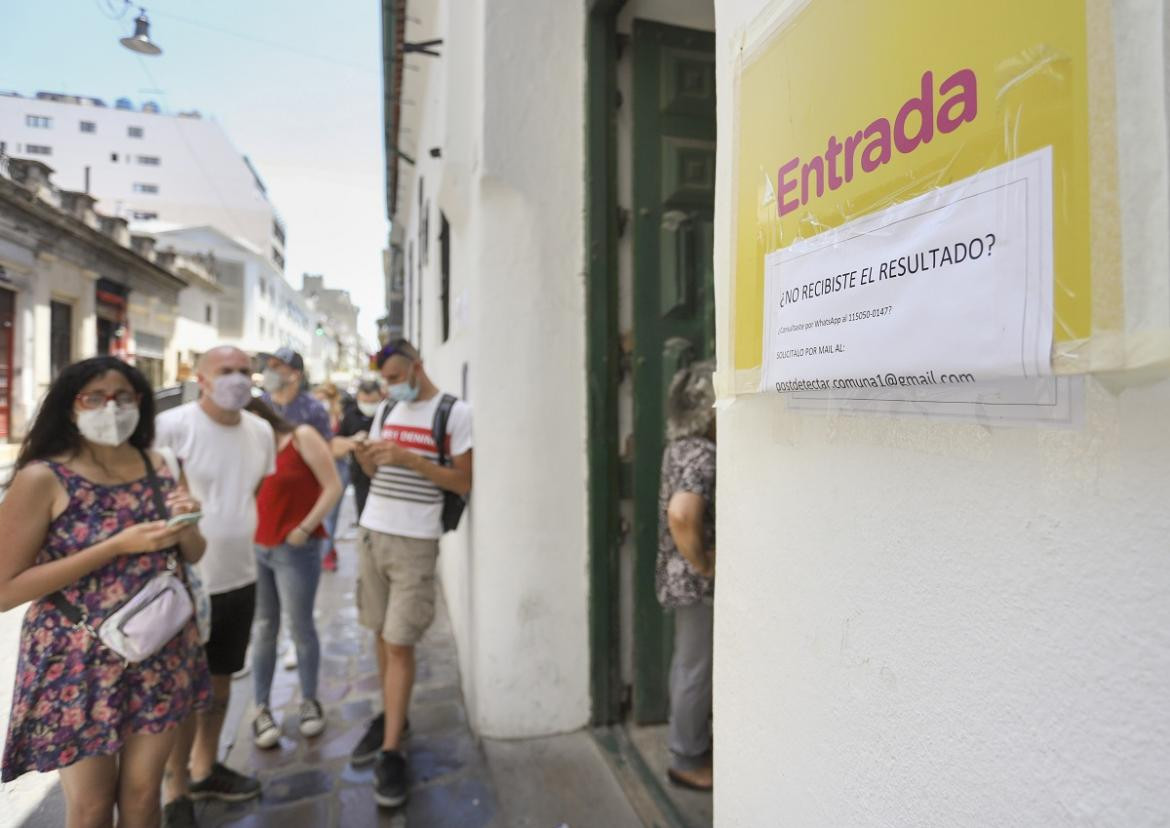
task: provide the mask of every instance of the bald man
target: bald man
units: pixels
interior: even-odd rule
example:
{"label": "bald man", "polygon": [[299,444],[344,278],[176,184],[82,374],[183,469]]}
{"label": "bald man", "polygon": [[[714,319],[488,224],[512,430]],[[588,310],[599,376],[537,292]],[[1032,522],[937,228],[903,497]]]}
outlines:
{"label": "bald man", "polygon": [[263,478],[275,471],[275,437],[269,423],[241,409],[252,399],[251,359],[236,347],[220,346],[205,354],[196,366],[201,399],[160,414],[156,421],[156,447],[170,447],[182,463],[192,492],[202,505],[207,550],[198,568],[211,600],[211,635],[205,646],[212,680],[213,701],[211,710],[196,715],[194,724],[182,734],[167,766],[164,823],[172,828],[195,824],[192,800],[211,798],[236,802],[259,795],[260,781],[231,770],[217,761],[218,744],[229,699],[232,674],[243,668],[254,613],[256,572],[253,543],[257,520],[255,493]]}

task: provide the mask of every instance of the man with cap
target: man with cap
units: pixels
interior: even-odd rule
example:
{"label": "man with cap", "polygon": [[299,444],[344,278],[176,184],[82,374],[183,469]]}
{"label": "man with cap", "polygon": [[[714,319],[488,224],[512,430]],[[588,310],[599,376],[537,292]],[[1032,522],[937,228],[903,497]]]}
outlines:
{"label": "man with cap", "polygon": [[333,437],[328,413],[323,405],[305,390],[305,379],[304,362],[301,354],[289,347],[281,347],[271,353],[259,353],[259,358],[266,361],[263,370],[264,401],[282,417],[295,425],[307,424],[313,426],[328,443]]}

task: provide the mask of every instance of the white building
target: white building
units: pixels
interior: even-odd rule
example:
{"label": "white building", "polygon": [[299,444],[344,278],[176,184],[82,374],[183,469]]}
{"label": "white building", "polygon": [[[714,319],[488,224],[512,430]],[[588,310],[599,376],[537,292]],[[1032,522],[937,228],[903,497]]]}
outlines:
{"label": "white building", "polygon": [[[476,479],[471,511],[459,533],[444,540],[440,562],[472,724],[484,736],[518,737],[594,725],[626,724],[635,743],[664,716],[671,627],[652,596],[664,386],[676,367],[695,357],[718,355],[725,390],[731,341],[730,256],[735,217],[732,174],[738,123],[733,67],[753,35],[825,0],[593,0],[575,7],[527,0],[385,0],[388,200],[402,250],[406,336],[419,342],[428,370],[443,388],[469,397],[475,416]],[[1063,431],[1030,424],[1014,428],[891,417],[814,416],[791,410],[777,396],[744,396],[719,411],[719,574],[715,638],[715,821],[725,826],[1012,825],[1160,825],[1169,811],[1170,608],[1164,482],[1170,463],[1170,384],[1161,371],[1086,379],[1085,423]],[[1125,313],[1166,315],[1167,263],[1166,3],[1089,3],[1093,89],[1117,108],[1115,134],[1095,121],[1094,148],[1116,147],[1112,162],[1094,171],[1094,193],[1125,212],[1116,259],[1128,285],[1147,278],[1153,300],[1130,303]],[[1068,58],[1055,54],[1040,78],[1065,78]],[[895,54],[915,55],[916,43],[881,43]],[[1045,3],[1049,15],[1078,14],[1063,3]]]}
{"label": "white building", "polygon": [[285,231],[260,178],[247,158],[234,148],[221,126],[195,112],[168,115],[149,105],[137,109],[124,98],[111,108],[99,99],[39,92],[35,97],[0,95],[0,150],[12,156],[34,158],[52,166],[61,188],[94,194],[99,211],[135,222],[158,221],[184,226],[213,225],[234,236],[246,239],[281,271],[284,266]]}
{"label": "white building", "polygon": [[207,253],[214,257],[221,292],[217,305],[195,296],[189,297],[184,313],[191,312],[198,318],[211,318],[216,329],[215,342],[233,344],[250,353],[274,350],[282,345],[291,347],[303,354],[310,379],[324,371],[324,363],[314,364],[310,357],[315,331],[315,319],[304,297],[292,288],[266,255],[246,239],[232,236],[217,226],[174,227],[162,222],[151,222],[138,225],[156,239],[159,249],[171,249],[188,254]]}
{"label": "white building", "polygon": [[312,350],[330,354],[328,363],[323,366],[325,370],[313,378],[322,380],[331,379],[340,382],[347,382],[368,369],[369,351],[363,344],[358,331],[358,309],[353,303],[347,290],[326,287],[324,276],[312,274],[303,274],[301,292],[315,318],[314,345]]}

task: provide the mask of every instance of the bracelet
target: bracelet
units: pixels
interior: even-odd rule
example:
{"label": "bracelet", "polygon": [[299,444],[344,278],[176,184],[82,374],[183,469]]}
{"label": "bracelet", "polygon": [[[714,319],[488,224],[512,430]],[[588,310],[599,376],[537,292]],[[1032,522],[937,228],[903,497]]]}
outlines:
{"label": "bracelet", "polygon": [[304,533],[307,537],[311,537],[312,531],[308,530],[302,525],[298,525],[296,528]]}

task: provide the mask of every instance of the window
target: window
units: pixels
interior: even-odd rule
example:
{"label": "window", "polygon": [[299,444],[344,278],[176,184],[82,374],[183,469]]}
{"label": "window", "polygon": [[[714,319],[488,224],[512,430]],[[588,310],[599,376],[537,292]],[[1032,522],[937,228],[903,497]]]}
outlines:
{"label": "window", "polygon": [[81,121],[79,125],[81,133],[96,133],[96,123],[88,121]]}
{"label": "window", "polygon": [[111,154],[110,158],[111,162],[117,162],[119,159],[118,153],[111,153]]}
{"label": "window", "polygon": [[284,257],[275,246],[272,249],[272,257],[277,266],[283,271],[285,266],[285,262]]}
{"label": "window", "polygon": [[30,115],[26,115],[26,126],[33,128],[42,128],[46,129],[51,128],[51,118],[44,116]]}
{"label": "window", "polygon": [[133,220],[140,221],[144,221],[157,220],[160,215],[156,212],[148,211],[133,211],[132,216]]}
{"label": "window", "polygon": [[152,184],[135,182],[132,186],[133,192],[148,194],[156,194],[159,192],[159,188],[157,184]]}
{"label": "window", "polygon": [[128,136],[131,138],[144,138],[144,131],[142,127],[130,126],[128,129]]}
{"label": "window", "polygon": [[205,307],[205,321],[207,324],[211,324],[213,319],[213,310],[211,304],[207,304]]}
{"label": "window", "polygon": [[261,298],[267,298],[268,291],[268,287],[267,280],[261,277],[260,282],[260,292]]}
{"label": "window", "polygon": [[259,328],[261,337],[265,337],[267,334],[267,323],[264,317],[259,317]]}
{"label": "window", "polygon": [[64,302],[50,301],[50,362],[51,376],[54,380],[63,368],[69,365],[72,361],[72,338],[73,334],[72,311],[72,306]]}
{"label": "window", "polygon": [[450,227],[444,213],[440,210],[441,228],[439,237],[440,247],[441,282],[440,289],[442,332],[443,341],[447,341],[450,333]]}
{"label": "window", "polygon": [[52,148],[48,146],[43,145],[25,144],[25,150],[28,155],[39,155],[48,156],[52,154]]}
{"label": "window", "polygon": [[141,165],[150,166],[159,166],[161,162],[160,156],[149,156],[139,155],[137,158],[137,163]]}

